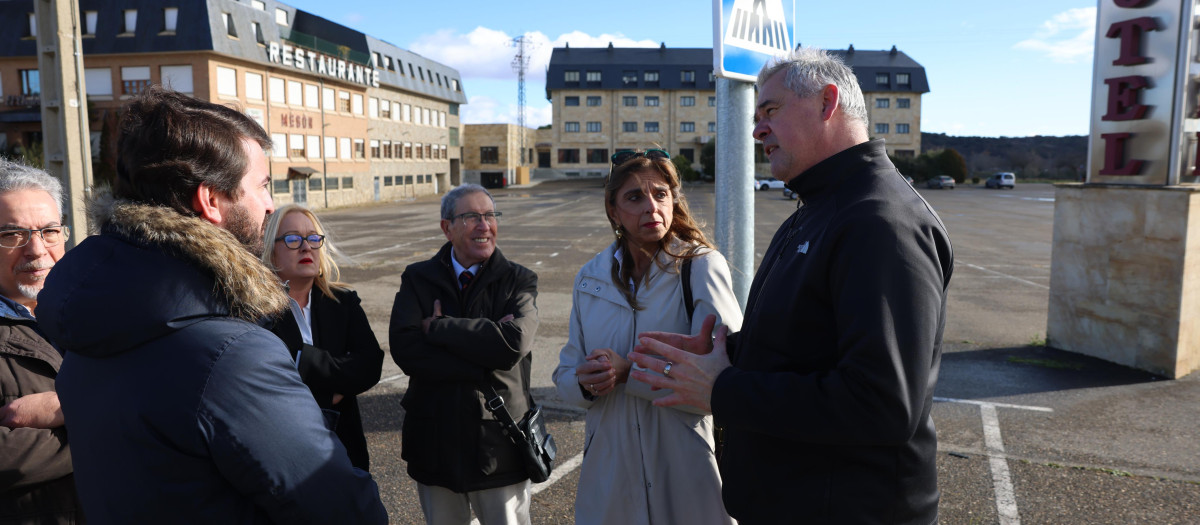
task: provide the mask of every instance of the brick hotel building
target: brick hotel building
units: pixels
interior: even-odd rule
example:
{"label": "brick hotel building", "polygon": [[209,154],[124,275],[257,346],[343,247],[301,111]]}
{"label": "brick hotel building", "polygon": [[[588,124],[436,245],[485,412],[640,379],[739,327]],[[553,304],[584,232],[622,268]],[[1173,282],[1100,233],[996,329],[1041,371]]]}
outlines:
{"label": "brick hotel building", "polygon": [[[275,150],[268,153],[276,203],[303,202],[317,208],[405,198],[442,192],[461,181],[461,158],[459,108],[467,99],[457,70],[302,10],[270,0],[78,0],[93,157],[98,160],[97,181],[103,180],[105,165],[110,166],[121,105],[154,82],[205,100],[237,106],[264,126],[273,139]],[[36,25],[33,0],[0,0],[0,153],[41,142],[40,82],[36,54]]]}
{"label": "brick hotel building", "polygon": [[[540,157],[539,168],[551,168],[566,176],[602,176],[608,174],[610,153],[623,149],[643,149],[657,146],[697,163],[700,149],[716,136],[716,98],[712,48],[615,48],[611,45],[606,48],[554,48],[547,73],[546,95],[552,106],[551,153]],[[886,138],[888,153],[895,156],[914,156],[920,152],[920,124],[921,96],[929,91],[924,67],[894,47],[889,51],[857,51],[851,46],[846,50],[832,50],[853,68],[868,104],[871,138]]]}

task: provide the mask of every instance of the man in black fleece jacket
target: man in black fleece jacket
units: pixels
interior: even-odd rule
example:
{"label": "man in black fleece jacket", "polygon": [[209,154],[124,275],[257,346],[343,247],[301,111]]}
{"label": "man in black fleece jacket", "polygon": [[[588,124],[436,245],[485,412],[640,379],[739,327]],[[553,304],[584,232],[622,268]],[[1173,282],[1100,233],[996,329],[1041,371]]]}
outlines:
{"label": "man in black fleece jacket", "polygon": [[725,449],[720,461],[726,509],[744,525],[760,523],[870,523],[925,524],[937,522],[936,432],[930,416],[945,324],[947,291],[953,267],[952,247],[941,220],[889,161],[882,140],[868,140],[866,105],[853,72],[833,55],[805,47],[767,65],[759,75],[754,137],[762,142],[774,175],[800,196],[802,206],[778,229],[754,277],[741,332],[727,335],[725,328],[692,336],[657,333],[643,334],[634,362],[664,375],[634,372],[637,379],[675,391],[656,405],[688,404],[711,410],[725,430]]}

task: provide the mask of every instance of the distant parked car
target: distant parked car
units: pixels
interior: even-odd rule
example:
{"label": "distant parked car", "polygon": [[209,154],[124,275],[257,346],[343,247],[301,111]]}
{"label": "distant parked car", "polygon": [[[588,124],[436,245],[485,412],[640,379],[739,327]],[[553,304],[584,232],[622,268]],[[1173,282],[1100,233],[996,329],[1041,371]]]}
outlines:
{"label": "distant parked car", "polygon": [[955,189],[955,182],[953,178],[945,175],[941,175],[932,178],[927,181],[926,186],[932,189]]}
{"label": "distant parked car", "polygon": [[1010,172],[1000,172],[995,174],[994,174],[986,180],[985,185],[986,188],[992,188],[1001,189],[1006,187],[1009,189],[1015,189],[1015,175]]}
{"label": "distant parked car", "polygon": [[786,186],[784,182],[776,179],[754,179],[754,185],[755,189],[761,191],[766,191],[772,189],[782,189]]}
{"label": "distant parked car", "polygon": [[914,183],[914,179],[912,177],[908,176],[904,176],[904,179],[911,185],[915,184]]}

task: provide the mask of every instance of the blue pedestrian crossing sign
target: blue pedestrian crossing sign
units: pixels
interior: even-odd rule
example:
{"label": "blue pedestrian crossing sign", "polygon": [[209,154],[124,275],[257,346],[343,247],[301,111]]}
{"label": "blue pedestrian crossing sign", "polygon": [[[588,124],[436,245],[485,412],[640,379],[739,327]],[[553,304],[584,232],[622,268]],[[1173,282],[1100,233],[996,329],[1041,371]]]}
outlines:
{"label": "blue pedestrian crossing sign", "polygon": [[[758,72],[769,59],[786,54],[793,48],[793,28],[792,13],[794,9],[793,0],[714,0],[714,71],[720,77],[752,82],[756,80]],[[785,2],[789,8],[785,10]]]}

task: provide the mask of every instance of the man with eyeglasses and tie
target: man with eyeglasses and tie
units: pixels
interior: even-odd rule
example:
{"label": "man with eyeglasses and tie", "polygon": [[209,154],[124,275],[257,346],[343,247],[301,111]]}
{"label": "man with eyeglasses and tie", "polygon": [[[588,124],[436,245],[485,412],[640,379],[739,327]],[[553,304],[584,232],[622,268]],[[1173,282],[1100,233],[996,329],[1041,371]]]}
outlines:
{"label": "man with eyeglasses and tie", "polygon": [[529,524],[530,482],[515,446],[486,408],[480,389],[490,385],[503,399],[509,413],[518,420],[533,403],[528,384],[531,367],[531,346],[538,324],[536,302],[537,274],[505,258],[496,246],[500,215],[490,194],[480,185],[468,184],[451,189],[442,199],[440,226],[448,241],[432,259],[407,266],[392,310],[389,333],[391,353],[395,361],[411,379],[402,403],[405,410],[402,456],[408,463],[408,474],[418,483],[418,495],[428,525],[469,525],[473,508],[482,525]]}
{"label": "man with eyeglasses and tie", "polygon": [[0,523],[71,523],[83,520],[78,508],[67,436],[54,382],[62,361],[62,355],[42,334],[35,319],[37,300],[46,276],[64,253],[69,228],[61,224],[62,187],[59,181],[41,170],[0,158],[0,396],[0,504]]}

